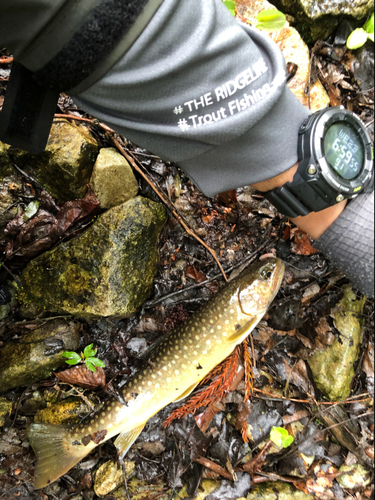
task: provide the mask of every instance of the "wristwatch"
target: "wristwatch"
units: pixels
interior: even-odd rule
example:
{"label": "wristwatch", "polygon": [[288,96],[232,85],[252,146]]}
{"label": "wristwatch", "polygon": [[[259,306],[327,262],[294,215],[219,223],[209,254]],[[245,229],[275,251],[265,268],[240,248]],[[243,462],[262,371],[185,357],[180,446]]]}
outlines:
{"label": "wristwatch", "polygon": [[303,123],[300,128],[298,138],[298,155],[299,165],[292,181],[287,183],[280,188],[276,188],[262,194],[282,213],[290,217],[304,216],[311,212],[317,212],[344,200],[356,197],[359,193],[372,191],[374,187],[374,157],[370,137],[363,122],[353,113],[347,110],[342,105],[318,111],[310,115]]}

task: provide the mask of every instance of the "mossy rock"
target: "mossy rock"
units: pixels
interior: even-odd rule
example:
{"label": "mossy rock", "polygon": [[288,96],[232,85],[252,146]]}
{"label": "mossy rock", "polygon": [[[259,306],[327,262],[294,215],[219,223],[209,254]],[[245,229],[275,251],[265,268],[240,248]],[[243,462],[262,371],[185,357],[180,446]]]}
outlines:
{"label": "mossy rock", "polygon": [[248,500],[313,500],[313,496],[305,493],[301,491],[298,491],[288,484],[280,481],[274,482],[267,482],[255,486],[245,499]]}
{"label": "mossy rock", "polygon": [[91,410],[89,406],[80,398],[76,397],[68,397],[62,401],[52,404],[47,402],[47,407],[42,409],[37,412],[34,418],[34,423],[46,423],[58,425],[63,424],[71,424],[78,423],[81,419],[89,414]]}
{"label": "mossy rock", "polygon": [[363,325],[360,318],[363,312],[364,303],[366,299],[356,300],[356,296],[348,285],[344,289],[344,296],[335,308],[332,314],[335,326],[340,333],[340,337],[334,341],[333,345],[327,346],[323,351],[318,351],[311,357],[308,360],[316,386],[332,401],[336,401],[344,399],[348,397],[350,393],[350,384],[355,374],[353,365],[357,359],[360,342],[361,342]]}
{"label": "mossy rock", "polygon": [[[9,343],[0,349],[0,392],[5,392],[12,388],[29,385],[33,383],[49,377],[53,371],[64,365],[64,359],[61,354],[66,350],[73,351],[79,348],[80,336],[78,331],[79,325],[72,321],[67,321],[60,319],[47,321],[44,325],[25,335],[16,342]],[[51,341],[55,344],[56,348],[51,351]],[[48,339],[48,343],[44,342]]]}
{"label": "mossy rock", "polygon": [[334,32],[340,21],[350,16],[354,21],[359,20],[363,20],[363,24],[368,16],[374,9],[373,0],[342,0],[338,1],[324,0],[273,0],[273,2],[279,10],[294,17],[296,21],[295,27],[308,44],[320,39],[325,40],[330,34]]}
{"label": "mossy rock", "polygon": [[38,154],[32,154],[16,148],[9,148],[8,153],[18,166],[28,171],[33,170],[37,178],[46,188],[49,193],[61,202],[82,198],[86,191],[86,186],[89,182],[99,148],[96,140],[86,126],[78,126],[63,119],[56,119],[53,123],[45,151]]}
{"label": "mossy rock", "polygon": [[136,197],[117,207],[112,208],[99,217],[87,231],[66,243],[62,243],[56,248],[39,256],[28,264],[22,275],[23,288],[21,297],[24,302],[34,302],[40,307],[52,312],[63,312],[86,318],[104,316],[126,317],[135,312],[152,292],[153,279],[156,273],[158,261],[157,243],[160,231],[166,219],[166,212],[162,205],[142,197]]}

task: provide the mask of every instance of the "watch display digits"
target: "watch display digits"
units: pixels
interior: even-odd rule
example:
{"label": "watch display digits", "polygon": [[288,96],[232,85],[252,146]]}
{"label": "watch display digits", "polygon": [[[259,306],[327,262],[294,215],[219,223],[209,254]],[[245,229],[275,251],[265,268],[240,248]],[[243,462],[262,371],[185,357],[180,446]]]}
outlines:
{"label": "watch display digits", "polygon": [[299,164],[292,181],[279,188],[274,189],[262,194],[282,213],[290,217],[304,216],[311,212],[318,212],[343,200],[353,198],[361,192],[372,191],[374,186],[373,171],[373,151],[370,138],[365,126],[355,114],[339,106],[321,110],[309,116],[300,127],[298,139],[298,156]]}
{"label": "watch display digits", "polygon": [[349,124],[335,123],[327,129],[324,139],[324,151],[326,159],[329,164],[341,178],[349,180],[354,178],[359,174],[362,167],[364,157],[360,139],[353,128]]}

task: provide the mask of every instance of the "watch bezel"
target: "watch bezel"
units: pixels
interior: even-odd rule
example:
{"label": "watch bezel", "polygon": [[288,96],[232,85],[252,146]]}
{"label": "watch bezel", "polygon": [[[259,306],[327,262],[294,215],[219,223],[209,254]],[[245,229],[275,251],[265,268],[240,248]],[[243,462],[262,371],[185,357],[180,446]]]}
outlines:
{"label": "watch bezel", "polygon": [[[320,174],[328,185],[335,190],[339,194],[343,194],[345,198],[350,197],[358,193],[363,191],[371,179],[372,165],[372,160],[368,156],[369,147],[371,147],[371,141],[369,136],[360,119],[355,115],[346,109],[334,107],[324,111],[317,119],[311,131],[312,145],[312,152],[315,162],[318,167],[316,173],[311,175],[307,172],[308,178],[315,178]],[[324,141],[325,133],[331,125],[338,122],[342,122],[351,125],[357,133],[361,141],[364,153],[363,164],[359,173],[355,178],[349,180],[341,178],[328,163],[324,155]]]}

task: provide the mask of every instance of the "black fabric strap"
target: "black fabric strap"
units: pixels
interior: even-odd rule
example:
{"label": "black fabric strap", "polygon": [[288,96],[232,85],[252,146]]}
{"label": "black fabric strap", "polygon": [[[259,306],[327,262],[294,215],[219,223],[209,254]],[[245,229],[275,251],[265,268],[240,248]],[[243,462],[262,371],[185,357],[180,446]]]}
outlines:
{"label": "black fabric strap", "polygon": [[102,0],[90,13],[83,24],[67,44],[61,49],[59,53],[42,68],[35,73],[34,77],[40,85],[64,91],[70,90],[91,74],[112,51],[127,32],[141,12],[148,0],[134,0],[130,1],[120,0]]}
{"label": "black fabric strap", "polygon": [[59,90],[53,90],[42,87],[33,79],[33,73],[19,63],[13,62],[10,78],[8,83],[4,101],[3,108],[0,114],[0,140],[15,147],[35,153],[39,153],[45,149],[54,115],[59,94]]}

